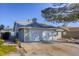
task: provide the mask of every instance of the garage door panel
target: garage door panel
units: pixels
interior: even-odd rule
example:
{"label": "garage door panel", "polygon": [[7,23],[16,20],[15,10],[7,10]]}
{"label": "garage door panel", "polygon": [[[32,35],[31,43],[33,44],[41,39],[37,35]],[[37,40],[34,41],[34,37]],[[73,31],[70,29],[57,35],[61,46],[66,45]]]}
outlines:
{"label": "garage door panel", "polygon": [[35,41],[40,41],[41,37],[41,31],[39,30],[30,30],[30,40]]}
{"label": "garage door panel", "polygon": [[44,31],[43,30],[42,35],[43,40],[48,40],[46,41],[50,40],[53,40],[53,32],[49,31]]}

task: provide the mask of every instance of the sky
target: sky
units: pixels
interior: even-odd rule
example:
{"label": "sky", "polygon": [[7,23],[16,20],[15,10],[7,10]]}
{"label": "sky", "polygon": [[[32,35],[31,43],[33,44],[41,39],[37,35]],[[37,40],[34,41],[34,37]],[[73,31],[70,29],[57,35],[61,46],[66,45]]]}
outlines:
{"label": "sky", "polygon": [[[15,21],[18,21],[23,20],[24,21],[29,19],[36,18],[38,19],[38,22],[42,23],[46,23],[50,24],[54,26],[58,26],[62,24],[53,24],[45,21],[45,20],[41,15],[41,10],[46,9],[44,8],[52,7],[52,4],[49,4],[45,3],[47,4],[43,3],[45,4],[41,3],[24,3],[26,4],[22,3],[0,3],[0,24],[4,24],[2,25],[13,27]],[[78,21],[77,23],[73,23],[75,24],[71,23],[67,26],[74,26],[78,27],[79,25]]]}

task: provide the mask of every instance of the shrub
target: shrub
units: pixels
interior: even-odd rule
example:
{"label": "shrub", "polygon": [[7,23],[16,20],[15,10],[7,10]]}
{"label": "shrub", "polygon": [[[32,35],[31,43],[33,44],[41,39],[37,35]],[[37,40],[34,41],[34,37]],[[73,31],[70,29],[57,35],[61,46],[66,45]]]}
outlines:
{"label": "shrub", "polygon": [[12,37],[12,41],[15,42],[16,42],[17,38],[16,40],[16,37]]}
{"label": "shrub", "polygon": [[9,32],[4,32],[2,36],[3,39],[8,40],[10,37],[11,33]]}
{"label": "shrub", "polygon": [[4,40],[2,39],[0,39],[0,47],[4,42]]}
{"label": "shrub", "polygon": [[17,43],[21,42],[15,37],[11,38],[13,39],[13,42]]}
{"label": "shrub", "polygon": [[21,48],[21,42],[17,39],[15,38],[13,39],[16,44]]}
{"label": "shrub", "polygon": [[16,38],[15,43],[19,44],[21,42],[17,39]]}

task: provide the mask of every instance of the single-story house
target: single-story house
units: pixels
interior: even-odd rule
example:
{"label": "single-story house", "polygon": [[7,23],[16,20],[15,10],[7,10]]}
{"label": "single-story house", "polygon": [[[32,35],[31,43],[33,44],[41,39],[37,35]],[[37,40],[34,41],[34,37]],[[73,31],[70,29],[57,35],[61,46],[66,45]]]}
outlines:
{"label": "single-story house", "polygon": [[0,32],[0,37],[1,39],[5,39],[10,40],[11,36],[13,35],[14,37],[13,33],[13,30],[11,29],[1,29]]}
{"label": "single-story house", "polygon": [[38,24],[37,20],[32,20],[30,21],[16,21],[14,24],[14,33],[17,38],[21,41],[23,42],[34,41],[45,41],[43,40],[47,41],[56,40],[62,37],[62,35],[64,31],[63,29],[55,27],[50,25],[39,23]]}

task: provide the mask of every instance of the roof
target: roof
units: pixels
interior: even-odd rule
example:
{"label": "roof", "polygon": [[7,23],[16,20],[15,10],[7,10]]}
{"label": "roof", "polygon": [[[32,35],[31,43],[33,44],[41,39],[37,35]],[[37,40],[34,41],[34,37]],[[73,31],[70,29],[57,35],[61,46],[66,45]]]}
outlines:
{"label": "roof", "polygon": [[57,27],[60,28],[66,31],[70,31],[69,28],[65,27]]}
{"label": "roof", "polygon": [[20,25],[24,25],[31,24],[33,22],[31,21],[16,21],[15,23],[19,24]]}
{"label": "roof", "polygon": [[56,28],[54,26],[45,24],[40,23],[31,21],[17,21],[14,23],[18,24],[19,27],[23,27],[32,28]]}
{"label": "roof", "polygon": [[63,29],[69,31],[79,31],[79,27],[60,27]]}
{"label": "roof", "polygon": [[71,31],[79,31],[79,27],[69,27],[68,29]]}

